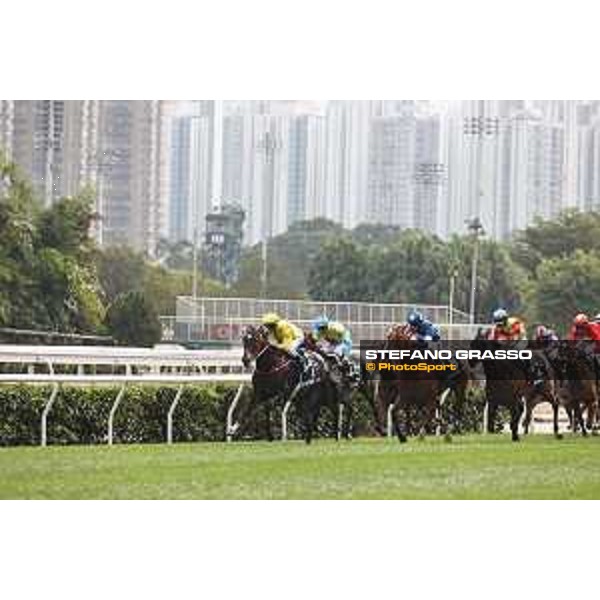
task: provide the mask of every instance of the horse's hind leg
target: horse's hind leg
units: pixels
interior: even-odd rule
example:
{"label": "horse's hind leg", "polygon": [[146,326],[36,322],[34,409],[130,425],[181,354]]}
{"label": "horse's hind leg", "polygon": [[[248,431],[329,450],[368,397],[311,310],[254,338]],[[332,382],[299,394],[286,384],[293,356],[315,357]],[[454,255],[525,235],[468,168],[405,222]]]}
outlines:
{"label": "horse's hind leg", "polygon": [[274,440],[272,428],[272,421],[271,408],[270,404],[271,404],[270,400],[265,403],[265,417],[266,437],[269,442],[275,441]]}
{"label": "horse's hind leg", "polygon": [[581,406],[577,399],[573,404],[574,421],[573,422],[573,432],[576,432],[578,426],[580,428],[583,436],[587,436],[587,431],[585,423],[583,417],[582,413]]}
{"label": "horse's hind leg", "polygon": [[345,402],[341,405],[345,408],[343,413],[345,417],[343,421],[342,435],[345,440],[351,440],[351,433],[353,422],[353,410],[352,403],[348,397]]}

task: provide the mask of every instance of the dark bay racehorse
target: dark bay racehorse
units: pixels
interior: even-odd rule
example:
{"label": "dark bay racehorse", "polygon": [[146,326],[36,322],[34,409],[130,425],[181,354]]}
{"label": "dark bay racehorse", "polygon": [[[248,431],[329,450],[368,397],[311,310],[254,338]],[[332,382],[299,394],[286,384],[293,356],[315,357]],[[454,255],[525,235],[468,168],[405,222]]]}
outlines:
{"label": "dark bay racehorse", "polygon": [[325,361],[326,375],[335,389],[335,402],[328,402],[327,405],[334,418],[334,422],[338,424],[337,437],[350,438],[353,420],[353,414],[352,397],[353,391],[360,387],[360,377],[356,377],[350,357],[345,361],[332,352],[328,351],[317,343],[311,335],[307,335],[305,344],[309,350],[322,356]]}
{"label": "dark bay racehorse", "polygon": [[[407,436],[414,432],[423,433],[427,425],[434,423],[438,425],[448,441],[451,439],[448,430],[448,425],[444,414],[440,409],[439,399],[441,384],[439,375],[434,375],[425,371],[381,371],[379,375],[380,379],[379,391],[375,404],[375,410],[376,420],[381,424],[385,420],[389,406],[393,405],[392,412],[394,429],[401,443],[407,442]],[[407,348],[416,348],[412,343],[412,330],[409,325],[396,325],[391,328],[387,336],[388,342],[405,344]],[[415,423],[411,425],[411,413],[416,416]]]}
{"label": "dark bay racehorse", "polygon": [[[526,367],[520,360],[496,360],[483,358],[483,360],[475,359],[470,360],[472,367],[480,362],[483,366],[486,380],[486,401],[488,409],[487,418],[487,433],[494,433],[496,416],[499,407],[504,406],[508,408],[511,414],[510,425],[512,440],[519,441],[519,422],[524,409],[524,397],[530,384]],[[471,349],[486,350],[507,349],[508,343],[489,339],[489,331],[481,327],[471,345]]]}
{"label": "dark bay racehorse", "polygon": [[[447,421],[437,419],[437,415],[442,409],[441,405],[442,401],[446,402],[449,394],[454,394],[455,400],[452,417],[453,432],[460,432],[460,428],[467,390],[471,377],[468,363],[459,361],[457,371],[452,373],[429,373],[423,380],[433,380],[437,386],[435,398],[431,398],[423,389],[423,396],[419,401],[411,402],[405,408],[407,415],[407,420],[410,421],[410,412],[419,413],[424,413],[424,418],[412,426],[408,422],[408,429],[415,433],[421,433],[423,429],[437,422],[443,429],[447,429]],[[387,415],[390,406],[394,404],[396,398],[392,381],[398,381],[397,374],[391,375],[383,372],[381,377],[363,377],[362,383],[363,393],[369,401],[373,409],[376,431],[381,435],[385,435]],[[387,334],[387,340],[391,342],[409,342],[412,338],[412,331],[407,324],[391,326]],[[425,386],[421,385],[421,388],[435,387],[431,385]],[[363,364],[360,370],[365,373]],[[409,380],[415,380],[413,375]]]}
{"label": "dark bay racehorse", "polygon": [[558,421],[560,402],[558,390],[560,379],[557,369],[558,349],[558,343],[552,342],[542,349],[537,344],[533,344],[534,353],[531,366],[531,383],[524,390],[525,414],[523,420],[523,428],[524,434],[528,435],[534,409],[537,405],[547,402],[551,405],[553,412],[553,429],[555,437],[560,438]]}
{"label": "dark bay racehorse", "polygon": [[293,400],[296,410],[299,415],[306,444],[311,442],[322,405],[334,406],[337,416],[337,391],[334,384],[328,376],[323,359],[315,354],[310,354],[314,375],[313,381],[305,382],[301,381],[301,370],[297,360],[284,351],[270,344],[268,340],[268,331],[263,327],[249,326],[244,332],[242,338],[244,352],[242,362],[248,368],[253,361],[255,365],[252,377],[253,398],[246,406],[238,422],[244,423],[252,410],[256,407],[262,407],[265,411],[268,439],[273,440],[271,425],[271,413],[276,403],[284,404],[289,400]]}
{"label": "dark bay racehorse", "polygon": [[[557,383],[557,396],[560,404],[564,406],[572,423],[573,431],[580,429],[583,435],[587,435],[587,429],[593,430],[597,419],[599,399],[598,388],[598,367],[597,358],[588,343],[584,342],[562,341],[558,346],[555,364],[560,377]],[[587,414],[587,423],[583,421],[583,409]]]}

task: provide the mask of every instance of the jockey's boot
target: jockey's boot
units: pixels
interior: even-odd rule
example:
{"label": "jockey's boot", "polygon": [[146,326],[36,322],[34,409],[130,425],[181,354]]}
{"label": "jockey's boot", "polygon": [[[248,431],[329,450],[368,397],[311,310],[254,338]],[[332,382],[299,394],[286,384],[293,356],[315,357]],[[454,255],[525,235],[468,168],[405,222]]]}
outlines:
{"label": "jockey's boot", "polygon": [[299,360],[301,370],[300,375],[300,382],[305,383],[312,381],[315,377],[314,368],[309,358],[306,353],[304,348],[297,348],[297,356]]}

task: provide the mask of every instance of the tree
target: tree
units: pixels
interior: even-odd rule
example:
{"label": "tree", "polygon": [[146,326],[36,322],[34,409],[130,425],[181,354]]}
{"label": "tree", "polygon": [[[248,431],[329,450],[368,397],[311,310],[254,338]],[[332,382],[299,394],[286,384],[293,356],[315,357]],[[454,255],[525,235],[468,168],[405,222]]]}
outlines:
{"label": "tree", "polygon": [[[504,244],[491,240],[479,240],[480,247],[478,267],[476,306],[476,321],[487,321],[495,308],[503,307],[512,312],[520,312],[523,308],[523,292],[526,286],[526,276],[523,270],[512,261],[508,248]],[[469,310],[471,287],[471,270],[474,247],[473,236],[453,236],[448,245],[450,264],[458,265],[454,305],[465,312]]]}
{"label": "tree", "polygon": [[0,161],[0,322],[7,326],[40,329],[49,329],[70,332],[94,332],[101,326],[104,311],[100,298],[100,289],[91,257],[93,242],[89,236],[89,226],[94,217],[89,193],[85,192],[72,198],[64,198],[47,208],[41,208],[28,181],[15,164]]}
{"label": "tree", "polygon": [[543,260],[536,269],[536,282],[530,297],[535,308],[534,317],[539,322],[551,325],[564,332],[568,323],[574,315],[580,312],[595,314],[600,311],[600,253],[577,250],[569,256],[562,258],[554,258]]}
{"label": "tree", "polygon": [[[269,240],[268,251],[267,296],[274,298],[282,298],[297,299],[306,298],[308,294],[308,283],[310,264],[317,255],[325,242],[347,234],[340,225],[326,219],[319,218],[314,220],[297,222],[291,225],[288,231]],[[259,297],[261,292],[262,258],[262,244],[260,243],[245,250],[242,255],[240,277],[232,290],[233,294],[245,297]]]}
{"label": "tree", "polygon": [[512,255],[515,261],[534,275],[537,267],[542,260],[569,256],[577,250],[590,251],[600,251],[600,212],[580,212],[576,209],[569,209],[552,219],[536,218],[533,224],[522,231],[515,234],[512,249]]}
{"label": "tree", "polygon": [[125,345],[140,346],[152,346],[161,340],[161,327],[157,312],[152,302],[140,292],[133,291],[119,295],[108,309],[106,317],[106,325],[109,332],[118,342]]}
{"label": "tree", "polygon": [[324,244],[312,263],[309,274],[308,285],[310,297],[316,300],[327,301],[358,301],[363,300],[369,296],[369,258],[366,251],[362,249],[352,241],[344,238],[338,238]]}
{"label": "tree", "polygon": [[437,304],[447,300],[448,280],[448,263],[446,245],[436,237],[420,230],[405,230],[389,246],[376,246],[370,254],[372,258],[369,269],[370,295],[371,299],[381,302],[400,303],[428,303]]}

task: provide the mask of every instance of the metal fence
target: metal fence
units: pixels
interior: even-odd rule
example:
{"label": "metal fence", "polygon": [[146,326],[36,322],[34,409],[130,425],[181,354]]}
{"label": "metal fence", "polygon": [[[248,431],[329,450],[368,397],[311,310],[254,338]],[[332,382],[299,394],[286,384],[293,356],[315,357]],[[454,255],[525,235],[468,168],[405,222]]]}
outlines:
{"label": "metal fence", "polygon": [[316,315],[326,315],[332,319],[339,320],[345,323],[356,322],[382,322],[395,323],[403,321],[411,310],[416,309],[427,315],[432,321],[442,323],[468,323],[470,317],[465,313],[455,309],[451,311],[447,305],[406,304],[396,304],[353,302],[327,302],[300,300],[282,300],[247,298],[220,298],[181,296],[177,298],[176,313],[178,317],[197,317],[209,319],[223,318],[228,319],[255,319],[268,312],[275,312],[295,321],[304,321],[313,319]]}
{"label": "metal fence", "polygon": [[404,322],[409,311],[416,309],[441,326],[443,336],[447,339],[470,339],[475,333],[477,325],[468,325],[469,316],[464,312],[441,305],[363,303],[359,302],[320,302],[297,300],[268,300],[249,298],[195,298],[183,296],[177,298],[177,315],[161,317],[164,341],[191,342],[220,342],[237,344],[244,326],[258,324],[263,314],[273,311],[291,320],[306,330],[317,315],[325,315],[348,326],[355,340],[382,339],[391,324]]}

